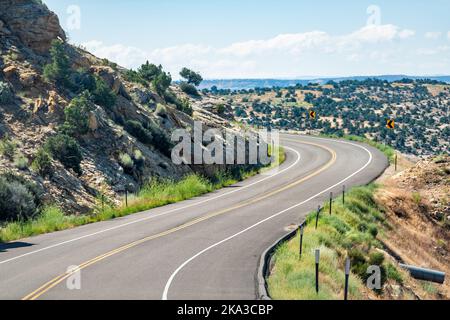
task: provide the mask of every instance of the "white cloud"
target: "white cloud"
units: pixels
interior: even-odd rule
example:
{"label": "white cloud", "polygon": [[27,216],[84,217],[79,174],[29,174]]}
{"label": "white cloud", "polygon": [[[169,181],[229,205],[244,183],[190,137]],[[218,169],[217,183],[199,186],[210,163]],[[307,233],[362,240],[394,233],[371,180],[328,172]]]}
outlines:
{"label": "white cloud", "polygon": [[85,48],[93,54],[101,58],[106,58],[117,63],[122,66],[130,68],[142,63],[146,60],[148,56],[146,52],[138,48],[133,47],[120,44],[110,45],[106,45],[100,41],[94,40],[82,44]]}
{"label": "white cloud", "polygon": [[417,54],[424,56],[428,56],[435,55],[443,53],[450,51],[450,46],[439,46],[435,48],[420,48],[417,50]]}
{"label": "white cloud", "polygon": [[389,73],[406,72],[411,71],[398,68],[391,71],[386,68],[402,66],[409,55],[430,55],[432,51],[403,49],[402,43],[415,36],[415,31],[401,28],[391,24],[385,25],[368,25],[347,34],[335,35],[319,30],[301,33],[280,34],[271,38],[238,42],[222,47],[214,47],[209,45],[185,44],[147,51],[134,47],[130,47],[119,44],[107,45],[99,41],[91,41],[83,45],[97,56],[104,57],[130,68],[135,68],[147,60],[156,64],[161,64],[177,79],[179,70],[186,66],[202,73],[205,78],[269,77],[297,77],[305,74],[324,75],[343,74],[343,70],[349,74]]}
{"label": "white cloud", "polygon": [[430,39],[438,39],[442,36],[442,32],[436,31],[429,31],[431,32],[426,32],[425,34],[425,38]]}

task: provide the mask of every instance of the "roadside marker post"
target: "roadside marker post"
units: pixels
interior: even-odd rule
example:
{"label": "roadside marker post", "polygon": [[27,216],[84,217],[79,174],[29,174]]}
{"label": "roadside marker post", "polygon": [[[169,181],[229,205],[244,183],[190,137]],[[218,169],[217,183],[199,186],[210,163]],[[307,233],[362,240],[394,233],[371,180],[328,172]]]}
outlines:
{"label": "roadside marker post", "polygon": [[104,211],[104,201],[105,203],[104,198],[104,194],[101,195],[102,207],[102,211]]}
{"label": "roadside marker post", "polygon": [[348,296],[349,282],[350,271],[351,263],[349,258],[347,258],[345,268],[345,283],[344,300],[346,301],[348,300]]}
{"label": "roadside marker post", "polygon": [[397,171],[398,156],[396,152],[395,155],[395,171]]}
{"label": "roadside marker post", "polygon": [[128,188],[125,188],[125,202],[127,208],[128,206]]}
{"label": "roadside marker post", "polygon": [[317,212],[316,219],[316,223],[315,228],[317,231],[318,225],[319,217],[321,209],[321,208],[319,205]]}
{"label": "roadside marker post", "polygon": [[315,253],[316,271],[316,292],[318,295],[319,291],[319,269],[320,253],[320,249],[316,249]]}
{"label": "roadside marker post", "polygon": [[330,195],[329,211],[329,214],[332,215],[332,208],[333,196],[333,192],[331,192]]}
{"label": "roadside marker post", "polygon": [[303,237],[304,233],[304,225],[303,223],[300,227],[300,240],[299,255],[300,260],[302,256]]}
{"label": "roadside marker post", "polygon": [[343,205],[345,205],[345,197],[346,187],[344,184],[343,188],[342,197],[343,201],[342,199],[343,202]]}

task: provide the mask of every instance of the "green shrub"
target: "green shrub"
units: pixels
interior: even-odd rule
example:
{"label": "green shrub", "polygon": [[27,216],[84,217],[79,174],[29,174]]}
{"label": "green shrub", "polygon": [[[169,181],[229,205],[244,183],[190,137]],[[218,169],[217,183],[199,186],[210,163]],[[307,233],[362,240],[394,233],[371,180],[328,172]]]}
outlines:
{"label": "green shrub", "polygon": [[191,84],[185,82],[181,82],[180,85],[180,89],[185,93],[192,96],[199,96],[199,93],[195,86]]}
{"label": "green shrub", "polygon": [[12,102],[14,97],[10,85],[7,83],[0,81],[0,103],[3,104],[8,104]]}
{"label": "green shrub", "polygon": [[153,138],[150,132],[144,128],[140,122],[133,120],[127,120],[125,123],[125,130],[136,138],[142,143],[147,144],[151,144],[153,140]]}
{"label": "green shrub", "polygon": [[385,258],[383,253],[379,252],[374,252],[369,255],[369,264],[371,265],[382,266],[384,262]]}
{"label": "green shrub", "polygon": [[386,267],[386,270],[387,278],[395,281],[400,284],[403,284],[404,280],[402,275],[392,263],[388,263]]}
{"label": "green shrub", "polygon": [[191,70],[187,68],[183,68],[180,73],[180,76],[186,80],[188,84],[194,85],[195,86],[199,86],[203,80],[202,76],[198,73]]}
{"label": "green shrub", "polygon": [[80,148],[76,140],[69,136],[64,134],[57,134],[56,136],[50,137],[47,141],[45,145],[45,150],[51,154],[53,158],[58,160],[68,169],[72,169],[79,175],[83,174],[80,165],[83,158]]}
{"label": "green shrub", "polygon": [[133,70],[127,70],[124,75],[125,80],[136,83],[141,84],[145,86],[149,85],[148,84],[146,80],[144,80],[138,72]]}
{"label": "green shrub", "polygon": [[37,200],[33,191],[28,188],[28,184],[24,184],[22,179],[11,175],[9,176],[2,175],[0,178],[0,220],[4,221],[17,220],[23,220],[33,216],[36,212],[37,208]]}
{"label": "green shrub", "polygon": [[132,172],[134,167],[134,163],[132,159],[129,155],[125,153],[121,153],[119,156],[119,162],[125,172],[130,173]]}
{"label": "green shrub", "polygon": [[140,150],[135,150],[133,154],[133,159],[135,164],[138,169],[142,168],[145,162],[145,158]]}
{"label": "green shrub", "polygon": [[21,170],[25,170],[29,167],[28,166],[29,163],[28,158],[26,158],[21,152],[14,157],[14,164],[17,169]]}
{"label": "green shrub", "polygon": [[95,88],[92,92],[93,97],[95,103],[105,108],[109,109],[113,107],[115,105],[116,101],[116,96],[102,78],[101,78],[97,76],[95,78]]}
{"label": "green shrub", "polygon": [[32,163],[32,169],[42,176],[45,177],[51,174],[52,172],[52,166],[51,157],[49,153],[42,148],[40,148],[36,154],[35,157],[34,161]]}
{"label": "green shrub", "polygon": [[148,127],[151,133],[152,137],[152,142],[155,148],[157,149],[163,154],[168,157],[172,156],[171,155],[171,151],[173,146],[171,141],[164,131],[160,128],[154,124],[150,124]]}
{"label": "green shrub", "polygon": [[162,67],[161,65],[157,66],[154,64],[152,64],[147,61],[147,62],[140,67],[137,72],[140,78],[145,80],[146,81],[151,82],[159,76],[163,71],[162,72]]}
{"label": "green shrub", "polygon": [[164,72],[161,72],[152,82],[153,89],[161,96],[165,96],[164,95],[166,91],[169,87],[172,81],[171,75]]}
{"label": "green shrub", "polygon": [[88,91],[84,91],[83,93],[73,99],[72,100],[69,105],[64,111],[65,115],[65,122],[62,127],[62,132],[68,135],[83,135],[88,133],[89,129],[89,112],[95,109],[91,101],[91,97]]}
{"label": "green shrub", "polygon": [[191,116],[192,116],[193,112],[193,110],[190,104],[188,99],[182,99],[178,101],[177,100],[176,106],[177,110],[181,111]]}
{"label": "green shrub", "polygon": [[92,92],[96,89],[96,84],[95,77],[88,71],[80,68],[76,72],[72,74],[71,80],[73,83],[75,92],[79,94],[86,90]]}
{"label": "green shrub", "polygon": [[5,135],[0,141],[0,154],[1,154],[7,158],[12,161],[14,158],[17,147],[17,145],[14,141],[10,139],[8,135]]}
{"label": "green shrub", "polygon": [[53,40],[51,45],[50,52],[52,62],[44,66],[43,74],[45,79],[50,82],[55,82],[64,86],[70,85],[70,81],[69,78],[72,72],[70,64],[69,58],[65,52],[64,43],[60,40]]}

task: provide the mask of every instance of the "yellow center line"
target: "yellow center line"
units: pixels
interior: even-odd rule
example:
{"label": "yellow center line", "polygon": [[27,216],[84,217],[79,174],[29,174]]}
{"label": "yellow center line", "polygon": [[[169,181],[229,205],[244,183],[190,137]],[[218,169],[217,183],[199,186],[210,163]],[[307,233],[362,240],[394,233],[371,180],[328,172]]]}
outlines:
{"label": "yellow center line", "polygon": [[213,218],[255,203],[273,196],[300,184],[318,175],[332,166],[336,162],[337,156],[335,151],[328,147],[314,143],[287,139],[282,139],[288,141],[297,142],[303,144],[315,146],[327,151],[333,156],[326,165],[314,172],[298,180],[283,187],[261,196],[241,203],[235,206],[218,211],[193,220],[177,227],[142,239],[123,246],[96,257],[81,264],[75,270],[69,271],[54,278],[43,285],[31,293],[25,296],[22,300],[35,300],[75,273],[107,258],[144,243],[152,240],[166,236]]}

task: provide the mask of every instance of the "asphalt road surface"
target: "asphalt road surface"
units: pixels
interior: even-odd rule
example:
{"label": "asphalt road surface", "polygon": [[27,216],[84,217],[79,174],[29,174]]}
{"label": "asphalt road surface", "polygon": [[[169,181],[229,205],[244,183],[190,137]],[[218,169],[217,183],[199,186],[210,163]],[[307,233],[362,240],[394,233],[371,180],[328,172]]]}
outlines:
{"label": "asphalt road surface", "polygon": [[[283,135],[282,140],[287,152],[287,159],[278,170],[251,178],[234,186],[194,199],[121,218],[0,245],[0,299],[26,299],[69,300],[119,299],[257,299],[257,270],[261,255],[270,245],[287,233],[287,227],[301,223],[308,213],[329,198],[330,192],[339,195],[344,184],[348,187],[369,183],[383,172],[388,163],[386,157],[376,149],[358,143],[291,135]],[[79,267],[79,272],[68,272],[75,266]]]}

